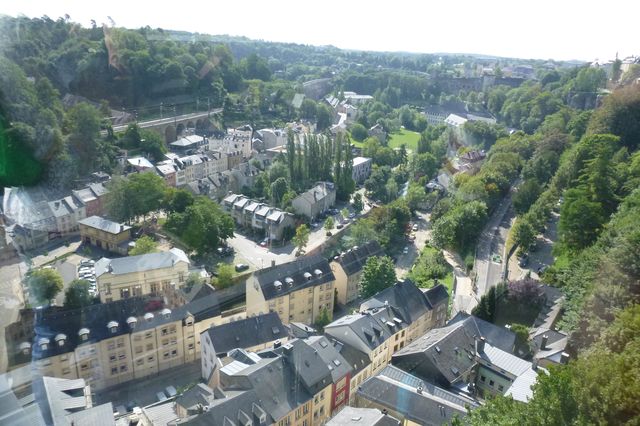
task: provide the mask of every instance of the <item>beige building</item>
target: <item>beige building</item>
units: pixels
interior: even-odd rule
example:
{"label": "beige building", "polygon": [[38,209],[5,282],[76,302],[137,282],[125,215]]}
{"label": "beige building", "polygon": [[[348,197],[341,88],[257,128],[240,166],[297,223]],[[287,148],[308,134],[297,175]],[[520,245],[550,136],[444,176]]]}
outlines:
{"label": "beige building", "polygon": [[316,218],[319,214],[329,209],[335,204],[336,196],[336,192],[335,185],[330,182],[318,182],[313,188],[297,196],[292,202],[292,206],[296,213],[312,219]]}
{"label": "beige building", "polygon": [[131,227],[126,225],[111,221],[98,216],[91,216],[78,222],[82,243],[90,244],[101,249],[124,255],[128,254],[128,246],[131,238],[130,231]]}
{"label": "beige building", "polygon": [[101,301],[104,303],[148,294],[159,295],[171,289],[181,288],[185,284],[188,274],[189,260],[183,251],[173,247],[169,252],[154,253],[113,259],[103,258],[96,262],[95,269],[98,289]]}
{"label": "beige building", "polygon": [[367,259],[373,256],[384,256],[384,251],[377,241],[371,241],[362,246],[356,246],[341,254],[338,259],[331,261],[330,266],[335,276],[335,287],[337,295],[337,303],[343,305],[352,302],[359,296],[362,271]]}
{"label": "beige building", "polygon": [[326,260],[319,255],[302,257],[285,264],[270,267],[256,272],[246,282],[246,294],[247,316],[262,314],[269,312],[277,312],[283,323],[300,322],[307,324],[313,324],[318,318],[321,312],[326,309],[330,318],[332,317],[334,296],[334,287],[335,277]]}
{"label": "beige building", "polygon": [[165,305],[162,298],[148,296],[134,297],[113,302],[93,305],[78,310],[66,311],[50,306],[34,318],[34,310],[22,310],[20,322],[12,324],[7,336],[10,355],[10,367],[15,368],[30,362],[38,374],[69,379],[83,378],[97,390],[157,373],[200,358],[200,334],[214,324],[222,324],[225,320],[221,314],[215,293],[211,287],[209,292],[201,292],[182,306]]}

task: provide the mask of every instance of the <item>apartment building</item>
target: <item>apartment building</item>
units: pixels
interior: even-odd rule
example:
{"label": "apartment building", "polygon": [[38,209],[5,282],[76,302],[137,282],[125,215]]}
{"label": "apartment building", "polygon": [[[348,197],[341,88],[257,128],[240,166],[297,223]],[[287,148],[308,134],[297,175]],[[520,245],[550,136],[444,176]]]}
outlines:
{"label": "apartment building", "polygon": [[256,232],[261,233],[271,240],[282,240],[284,233],[287,228],[294,228],[295,224],[295,220],[292,214],[251,199],[243,195],[233,194],[228,194],[222,201],[222,206],[225,211],[230,213],[235,222],[238,226],[251,229]]}
{"label": "apartment building", "polygon": [[355,183],[361,183],[365,181],[370,175],[372,170],[372,159],[364,157],[355,157],[352,161],[352,177]]}
{"label": "apartment building", "polygon": [[183,287],[187,278],[190,261],[184,252],[177,248],[173,248],[167,252],[154,253],[113,259],[103,258],[96,262],[95,268],[97,284],[101,299],[103,303],[150,294],[158,295],[171,289]]}
{"label": "apartment building", "polygon": [[22,310],[20,321],[9,325],[7,336],[7,345],[10,356],[10,369],[29,363],[35,370],[35,374],[70,379],[83,378],[96,390],[155,374],[182,364],[197,360],[200,356],[200,333],[214,324],[221,324],[223,320],[215,293],[211,291],[208,295],[191,300],[182,306],[166,305],[162,298],[150,296],[133,297],[108,303],[101,303],[73,310],[52,307],[36,310]]}
{"label": "apartment building", "polygon": [[367,259],[374,256],[384,256],[384,251],[378,242],[374,240],[360,246],[356,246],[343,253],[336,259],[331,261],[330,266],[336,278],[335,285],[337,296],[337,302],[342,305],[352,302],[359,296],[362,271]]}
{"label": "apartment building", "polygon": [[82,242],[96,247],[105,250],[123,255],[127,255],[131,236],[130,231],[131,227],[123,224],[120,224],[98,216],[91,216],[78,222]]}
{"label": "apartment building", "polygon": [[296,260],[257,271],[246,281],[246,294],[247,316],[256,315],[271,312],[277,312],[283,323],[300,322],[307,324],[313,324],[325,308],[332,317],[333,307],[335,277],[326,260],[318,255],[297,258]]}
{"label": "apartment building", "polygon": [[335,185],[330,182],[318,182],[313,188],[297,196],[292,202],[292,206],[296,213],[307,217],[313,220],[321,213],[332,207],[335,203],[336,195]]}

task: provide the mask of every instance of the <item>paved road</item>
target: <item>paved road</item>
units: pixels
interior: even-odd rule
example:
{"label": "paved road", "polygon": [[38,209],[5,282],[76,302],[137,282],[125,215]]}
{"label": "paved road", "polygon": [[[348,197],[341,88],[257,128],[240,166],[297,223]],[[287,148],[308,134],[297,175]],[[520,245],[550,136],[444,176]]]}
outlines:
{"label": "paved road", "polygon": [[406,245],[409,249],[408,254],[399,254],[395,267],[396,275],[399,278],[404,278],[411,269],[419,254],[431,237],[430,214],[426,213],[417,212],[418,219],[411,222],[418,225],[418,231],[416,231],[416,238],[414,242],[407,241]]}
{"label": "paved road", "polygon": [[509,263],[509,279],[514,280],[521,279],[529,272],[534,279],[539,279],[537,271],[541,266],[553,264],[554,260],[552,252],[553,245],[557,238],[557,226],[559,218],[559,214],[553,211],[551,218],[548,224],[547,229],[542,235],[538,235],[536,239],[536,250],[529,253],[529,259],[528,263],[524,268],[519,266],[517,256],[512,256]]}

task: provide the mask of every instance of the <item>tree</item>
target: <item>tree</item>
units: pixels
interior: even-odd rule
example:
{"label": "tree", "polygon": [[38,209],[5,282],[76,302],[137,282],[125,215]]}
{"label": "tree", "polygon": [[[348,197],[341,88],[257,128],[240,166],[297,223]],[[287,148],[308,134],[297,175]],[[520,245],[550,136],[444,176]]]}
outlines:
{"label": "tree", "polygon": [[354,195],[353,200],[352,206],[356,213],[360,213],[364,208],[364,204],[362,194],[359,192]]}
{"label": "tree", "polygon": [[135,241],[135,247],[129,251],[129,255],[132,256],[140,255],[157,252],[157,247],[158,245],[156,241],[154,241],[152,237],[145,235],[142,236]]}
{"label": "tree", "polygon": [[185,211],[188,207],[194,203],[195,199],[192,193],[188,191],[183,189],[178,189],[171,188],[167,191],[167,195],[166,210],[169,212],[177,212],[181,213]]}
{"label": "tree", "polygon": [[367,298],[395,284],[396,280],[395,268],[392,260],[388,256],[380,257],[374,257],[376,256],[368,258],[363,268],[362,281],[361,280],[362,290],[362,297]]}
{"label": "tree", "polygon": [[487,208],[485,203],[480,201],[472,201],[463,204],[459,204],[448,211],[434,222],[433,227],[433,240],[437,247],[451,247],[460,250],[466,249],[471,243],[475,242],[482,230],[487,218]]}
{"label": "tree", "polygon": [[537,199],[542,191],[542,189],[539,184],[535,179],[528,179],[518,187],[516,194],[513,197],[513,205],[516,213],[521,215],[527,212],[531,206]]}
{"label": "tree", "polygon": [[163,179],[158,175],[151,173],[138,173],[130,175],[126,178],[115,178],[108,184],[109,192],[106,197],[106,208],[110,216],[119,221],[129,221],[137,216],[145,216],[149,213],[160,209],[166,197],[167,187]]}
{"label": "tree", "polygon": [[70,282],[65,292],[64,307],[68,309],[78,309],[92,304],[94,297],[90,293],[90,284],[88,280],[76,279]]}
{"label": "tree", "polygon": [[32,271],[27,275],[27,283],[31,294],[38,303],[48,303],[63,289],[63,280],[58,271],[52,268],[45,268]]}
{"label": "tree", "polygon": [[332,216],[329,216],[325,221],[324,225],[324,229],[327,231],[331,231],[334,227],[335,226],[335,222]]}
{"label": "tree", "polygon": [[193,272],[191,273],[190,273],[185,282],[185,287],[189,292],[194,286],[199,285],[204,283],[204,279],[201,277],[199,273]]}
{"label": "tree", "polygon": [[351,241],[352,245],[360,246],[365,244],[370,241],[379,241],[379,238],[375,230],[373,225],[369,219],[361,218],[348,227],[349,237]]}
{"label": "tree", "polygon": [[413,156],[410,166],[410,169],[416,179],[422,176],[426,176],[427,179],[430,179],[434,177],[437,171],[439,166],[439,162],[433,154],[429,153],[421,153]]}
{"label": "tree", "polygon": [[349,214],[349,211],[346,207],[342,209],[341,210],[340,212],[343,219],[344,220],[346,220],[348,218]]}
{"label": "tree", "polygon": [[272,200],[275,205],[281,206],[283,199],[285,195],[289,190],[289,184],[285,178],[280,177],[273,182],[270,187],[270,191]]}
{"label": "tree", "polygon": [[218,263],[217,268],[215,280],[215,288],[221,289],[228,288],[234,284],[233,276],[234,274],[234,270],[232,265],[225,263]]}
{"label": "tree", "polygon": [[328,106],[323,104],[318,104],[316,112],[316,126],[318,131],[324,130],[328,128],[332,125],[333,121],[333,113]]}
{"label": "tree", "polygon": [[323,308],[320,312],[314,324],[315,325],[317,329],[322,330],[325,326],[331,322],[331,318],[327,309],[328,308]]}
{"label": "tree", "polygon": [[561,213],[559,223],[559,229],[562,243],[566,245],[569,249],[582,249],[594,242],[605,220],[602,210],[602,205],[596,202],[590,201],[588,195],[584,189],[580,188],[573,188],[564,192],[564,202],[561,209]]}
{"label": "tree", "polygon": [[164,154],[168,151],[160,135],[156,132],[144,129],[141,129],[141,138],[139,143],[139,147],[146,153],[150,155],[155,161],[159,161],[163,160]]}
{"label": "tree", "polygon": [[425,202],[427,198],[425,190],[423,186],[412,181],[408,188],[407,193],[405,198],[409,207],[413,211],[418,210],[421,205]]}
{"label": "tree", "polygon": [[68,144],[73,154],[78,160],[78,167],[81,174],[86,174],[94,170],[94,166],[98,157],[100,142],[100,125],[101,121],[100,112],[95,108],[89,104],[81,102],[70,109],[67,113],[65,119],[65,127],[68,132]]}
{"label": "tree", "polygon": [[472,314],[477,317],[489,322],[494,322],[498,304],[507,293],[507,288],[503,282],[490,288],[486,294],[482,296],[477,306],[472,310]]}
{"label": "tree", "polygon": [[529,221],[524,217],[520,217],[514,226],[513,231],[513,237],[514,243],[519,245],[522,252],[528,251],[535,241],[536,233],[534,228]]}
{"label": "tree", "polygon": [[367,130],[363,125],[359,123],[356,123],[351,126],[350,131],[351,137],[355,140],[360,142],[367,138],[368,134]]}
{"label": "tree", "polygon": [[309,239],[310,233],[309,227],[305,224],[301,224],[303,225],[298,226],[296,230],[295,236],[293,238],[293,242],[297,249],[298,253],[303,253]]}
{"label": "tree", "polygon": [[317,107],[315,101],[309,98],[305,98],[302,102],[300,109],[300,117],[310,120],[316,118],[316,111]]}

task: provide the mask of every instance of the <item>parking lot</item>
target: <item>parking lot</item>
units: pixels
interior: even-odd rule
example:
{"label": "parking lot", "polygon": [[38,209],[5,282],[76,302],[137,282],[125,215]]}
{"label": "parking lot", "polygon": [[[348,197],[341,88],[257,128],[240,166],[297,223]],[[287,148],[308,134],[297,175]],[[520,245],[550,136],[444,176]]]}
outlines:
{"label": "parking lot", "polygon": [[546,231],[541,235],[537,236],[534,250],[528,253],[526,264],[522,266],[519,263],[521,259],[514,255],[510,257],[509,266],[509,279],[513,280],[522,279],[529,271],[534,279],[539,279],[538,271],[542,268],[552,264],[554,260],[552,252],[553,243],[557,240],[557,225],[559,218],[559,214],[552,211],[552,215],[547,225]]}

